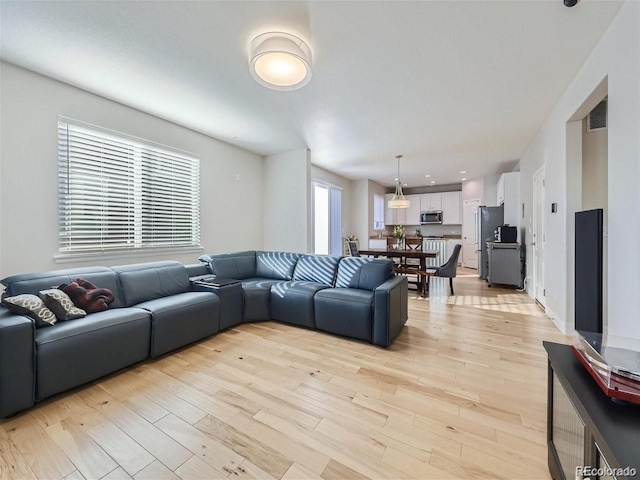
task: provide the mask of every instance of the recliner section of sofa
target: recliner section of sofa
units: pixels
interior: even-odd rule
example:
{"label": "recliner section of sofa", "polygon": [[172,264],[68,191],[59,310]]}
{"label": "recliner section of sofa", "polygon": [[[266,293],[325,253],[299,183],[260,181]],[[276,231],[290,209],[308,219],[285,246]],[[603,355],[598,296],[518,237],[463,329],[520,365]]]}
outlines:
{"label": "recliner section of sofa", "polygon": [[405,324],[407,319],[406,307],[402,306],[403,294],[405,306],[408,292],[406,277],[394,277],[391,261],[382,261],[364,257],[348,257],[342,259],[339,264],[335,287],[319,291],[315,297],[315,317],[317,328],[328,332],[369,341],[380,346],[388,346]]}
{"label": "recliner section of sofa", "polygon": [[271,318],[287,323],[316,329],[314,302],[315,295],[320,291],[331,287],[334,282],[340,257],[313,255],[302,255],[298,260],[292,275],[292,280],[279,283],[272,286],[270,294],[271,302]]}
{"label": "recliner section of sofa", "polygon": [[111,267],[117,273],[126,306],[145,310],[151,314],[151,331],[150,354],[154,358],[175,349],[219,332],[220,318],[220,299],[212,292],[193,292],[186,268],[178,262],[157,262],[141,264]]}

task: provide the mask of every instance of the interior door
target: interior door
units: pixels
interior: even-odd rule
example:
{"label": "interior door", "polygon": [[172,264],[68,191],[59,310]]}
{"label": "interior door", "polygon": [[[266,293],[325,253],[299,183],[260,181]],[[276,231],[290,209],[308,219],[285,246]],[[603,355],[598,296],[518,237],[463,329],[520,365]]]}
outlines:
{"label": "interior door", "polygon": [[464,201],[462,227],[462,263],[464,267],[478,269],[478,251],[477,222],[478,208],[480,205],[480,199],[473,199]]}
{"label": "interior door", "polygon": [[544,270],[544,256],[545,234],[544,230],[545,194],[545,173],[543,167],[534,174],[533,181],[533,227],[531,244],[533,255],[533,273],[532,277],[534,298],[543,306],[546,306],[545,299]]}

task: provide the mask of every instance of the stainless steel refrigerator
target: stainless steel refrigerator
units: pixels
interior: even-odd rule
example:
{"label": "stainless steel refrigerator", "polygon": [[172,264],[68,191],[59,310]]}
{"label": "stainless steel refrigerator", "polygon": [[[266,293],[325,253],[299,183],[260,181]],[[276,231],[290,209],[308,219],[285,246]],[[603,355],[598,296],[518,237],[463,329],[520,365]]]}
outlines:
{"label": "stainless steel refrigerator", "polygon": [[504,224],[504,206],[499,206],[493,207],[481,206],[478,208],[477,223],[478,255],[478,272],[481,279],[487,280],[488,276],[488,253],[487,242],[491,242],[495,241],[495,232],[499,226]]}

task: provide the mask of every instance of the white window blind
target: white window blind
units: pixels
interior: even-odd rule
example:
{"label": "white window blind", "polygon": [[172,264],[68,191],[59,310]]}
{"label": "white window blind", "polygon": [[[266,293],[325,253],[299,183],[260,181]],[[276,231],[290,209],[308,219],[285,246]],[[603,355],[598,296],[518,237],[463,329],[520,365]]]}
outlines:
{"label": "white window blind", "polygon": [[140,249],[176,247],[198,247],[200,242],[199,173],[199,157],[175,151],[123,135],[60,118],[58,122],[59,174],[59,233],[61,254],[125,252]]}

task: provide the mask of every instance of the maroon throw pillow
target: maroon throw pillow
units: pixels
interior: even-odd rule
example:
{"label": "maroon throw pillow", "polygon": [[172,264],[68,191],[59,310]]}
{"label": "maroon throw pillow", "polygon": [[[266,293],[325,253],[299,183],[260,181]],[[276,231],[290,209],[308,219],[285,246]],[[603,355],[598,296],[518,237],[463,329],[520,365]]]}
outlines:
{"label": "maroon throw pillow", "polygon": [[107,310],[109,306],[114,300],[114,295],[109,289],[97,287],[91,283],[79,277],[75,282],[58,286],[59,289],[66,293],[77,307],[82,309],[89,313],[93,313]]}

